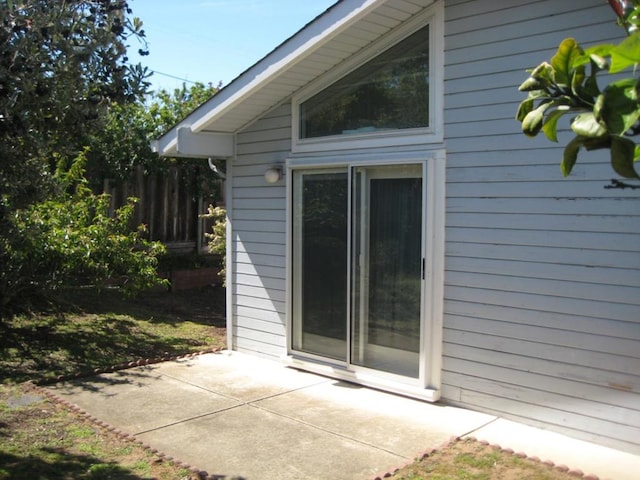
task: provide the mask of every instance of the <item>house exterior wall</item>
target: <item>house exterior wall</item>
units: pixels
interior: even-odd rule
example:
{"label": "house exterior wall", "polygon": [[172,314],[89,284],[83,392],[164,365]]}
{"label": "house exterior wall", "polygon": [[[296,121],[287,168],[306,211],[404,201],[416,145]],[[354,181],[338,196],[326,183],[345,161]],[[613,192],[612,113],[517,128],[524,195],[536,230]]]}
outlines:
{"label": "house exterior wall", "polygon": [[272,185],[265,182],[264,173],[271,165],[283,163],[291,151],[291,108],[289,103],[271,112],[237,135],[237,153],[233,162],[231,183],[232,187],[231,213],[232,239],[231,273],[232,281],[232,341],[235,350],[271,357],[280,357],[286,354],[286,310],[285,306],[286,276],[286,192],[284,180]]}
{"label": "house exterior wall", "polygon": [[[598,43],[618,40],[621,34],[606,3],[599,0],[530,2],[524,0],[494,1],[447,0],[445,15],[445,132],[448,164],[447,178],[443,398],[459,404],[547,427],[587,439],[640,453],[640,197],[638,190],[604,190],[613,176],[604,151],[588,154],[581,152],[574,173],[565,180],[558,169],[563,150],[542,138],[533,140],[523,137],[514,118],[517,105],[524,97],[515,89],[526,77],[525,71],[550,58],[562,39],[569,36]],[[561,146],[572,136],[562,134]]]}
{"label": "house exterior wall", "polygon": [[[513,117],[522,95],[515,88],[526,78],[526,70],[551,57],[560,41],[568,36],[600,43],[621,37],[606,2],[599,0],[570,1],[484,0],[447,0],[445,12],[445,144],[447,152],[445,289],[442,400],[485,411],[629,451],[640,452],[640,194],[637,190],[603,189],[613,175],[607,162],[601,160],[608,152],[582,153],[572,176],[563,180],[559,167],[563,145],[570,136],[566,131],[557,147],[542,139],[525,139]],[[233,349],[278,358],[286,354],[286,182],[267,185],[262,174],[271,165],[285,161],[291,153],[291,107],[288,102],[237,134],[237,155],[233,162],[231,185],[232,249],[231,257]]]}

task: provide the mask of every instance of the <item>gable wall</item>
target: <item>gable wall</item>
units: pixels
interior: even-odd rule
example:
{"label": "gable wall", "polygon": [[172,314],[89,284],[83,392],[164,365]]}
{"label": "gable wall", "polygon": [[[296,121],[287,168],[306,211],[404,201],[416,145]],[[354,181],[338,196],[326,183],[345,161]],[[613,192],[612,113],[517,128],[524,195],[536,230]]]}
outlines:
{"label": "gable wall", "polygon": [[[524,97],[516,88],[527,76],[525,71],[550,58],[563,38],[589,39],[596,43],[618,40],[621,34],[605,1],[447,0],[445,18],[445,131],[447,154],[447,183],[443,397],[449,401],[535,424],[551,424],[555,430],[640,453],[640,190],[608,190],[603,188],[614,175],[606,161],[607,152],[581,153],[573,175],[563,180],[559,167],[562,149],[541,138],[525,139],[514,118],[517,105]],[[560,146],[572,137],[567,133],[561,137]]]}
{"label": "gable wall", "polygon": [[[447,153],[447,177],[443,400],[640,453],[640,208],[640,191],[603,189],[613,175],[603,152],[582,154],[571,178],[563,179],[558,165],[569,134],[562,135],[559,147],[543,139],[525,139],[513,115],[522,96],[516,88],[526,77],[526,70],[551,57],[560,41],[567,36],[592,39],[594,43],[617,40],[622,32],[614,26],[606,1],[586,0],[580,3],[551,0],[446,0],[445,132]],[[269,186],[262,175],[271,164],[284,162],[291,150],[291,106],[286,103],[237,135],[237,155],[232,168],[233,254],[231,258],[233,289],[233,345],[236,350],[278,358],[286,353],[285,280],[286,193],[283,181]]]}
{"label": "gable wall", "polygon": [[267,356],[280,357],[286,354],[285,280],[286,266],[286,210],[286,192],[284,180],[272,185],[266,183],[264,173],[271,165],[284,163],[291,149],[291,110],[289,103],[273,111],[253,124],[237,136],[237,155],[232,167],[232,234],[233,238],[232,273],[232,283],[233,346],[236,350]]}

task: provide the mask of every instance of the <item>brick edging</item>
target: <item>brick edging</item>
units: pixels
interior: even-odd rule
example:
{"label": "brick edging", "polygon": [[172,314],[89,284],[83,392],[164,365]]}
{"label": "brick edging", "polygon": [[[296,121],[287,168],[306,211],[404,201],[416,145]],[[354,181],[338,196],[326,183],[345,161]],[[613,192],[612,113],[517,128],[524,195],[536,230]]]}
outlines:
{"label": "brick edging", "polygon": [[60,376],[51,380],[35,382],[24,382],[26,387],[49,400],[66,408],[78,416],[90,421],[93,425],[122,439],[138,446],[154,455],[161,460],[187,470],[199,480],[219,480],[221,476],[212,474],[166,454],[140,439],[117,428],[92,415],[81,407],[59,396],[46,388],[46,386],[65,381],[88,377],[105,373],[111,373],[139,366],[149,365],[169,361],[174,361],[188,359],[210,353],[217,353],[221,351],[222,347],[215,347],[211,349],[182,355],[149,359],[143,359],[114,366],[97,369],[89,372]]}
{"label": "brick edging", "polygon": [[578,469],[571,469],[567,466],[562,464],[556,464],[552,461],[548,460],[542,461],[538,456],[530,456],[523,452],[515,452],[513,449],[504,447],[498,444],[492,444],[485,440],[480,440],[474,436],[462,437],[453,436],[446,442],[435,448],[432,448],[419,454],[414,460],[406,463],[374,476],[371,480],[382,480],[386,478],[390,478],[403,468],[412,464],[417,460],[424,460],[438,451],[443,450],[451,446],[461,440],[471,440],[485,446],[489,446],[494,449],[499,450],[505,453],[510,454],[523,459],[527,459],[555,469],[577,478],[581,478],[585,480],[601,480],[596,474],[586,474]]}

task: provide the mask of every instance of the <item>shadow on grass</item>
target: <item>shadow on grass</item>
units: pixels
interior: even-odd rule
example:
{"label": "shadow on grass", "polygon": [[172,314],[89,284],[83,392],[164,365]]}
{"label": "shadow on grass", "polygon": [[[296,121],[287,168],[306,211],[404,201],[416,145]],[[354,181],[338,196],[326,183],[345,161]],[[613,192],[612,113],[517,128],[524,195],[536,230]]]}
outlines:
{"label": "shadow on grass", "polygon": [[152,375],[152,367],[146,366],[142,366],[135,369],[127,369],[126,374],[118,371],[108,375],[99,375],[88,377],[79,378],[62,383],[57,386],[58,391],[70,394],[79,388],[85,391],[100,393],[104,398],[116,395],[108,393],[105,387],[119,385],[134,385],[140,389],[159,379],[158,374]]}
{"label": "shadow on grass", "polygon": [[126,298],[119,294],[117,290],[104,290],[99,292],[92,289],[82,290],[70,290],[60,297],[61,302],[72,309],[99,314],[112,313],[122,315],[128,315],[138,318],[147,318],[159,322],[174,323],[186,320],[205,325],[224,327],[226,323],[225,310],[225,289],[221,287],[205,287],[175,292],[161,291],[154,291],[145,293],[133,298]]}
{"label": "shadow on grass", "polygon": [[58,479],[63,480],[71,478],[84,478],[90,480],[114,479],[129,480],[143,480],[143,477],[138,476],[130,470],[113,463],[104,463],[99,459],[91,456],[79,455],[71,455],[63,450],[43,448],[39,450],[42,454],[37,456],[30,455],[26,457],[21,457],[0,452],[0,480],[26,480],[41,479],[54,480]]}
{"label": "shadow on grass", "polygon": [[224,289],[207,289],[187,292],[180,295],[169,293],[151,293],[134,300],[123,299],[114,292],[81,291],[65,298],[66,308],[56,312],[16,317],[9,322],[0,323],[0,381],[51,380],[57,376],[79,373],[89,373],[94,370],[107,368],[140,359],[175,356],[207,349],[213,346],[219,346],[225,331],[218,326],[224,323]]}

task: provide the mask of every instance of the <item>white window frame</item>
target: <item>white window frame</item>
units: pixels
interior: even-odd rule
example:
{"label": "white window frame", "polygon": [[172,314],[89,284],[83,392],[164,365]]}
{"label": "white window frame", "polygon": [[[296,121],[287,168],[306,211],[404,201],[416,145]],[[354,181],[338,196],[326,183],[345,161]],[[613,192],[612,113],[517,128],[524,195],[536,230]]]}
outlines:
{"label": "white window frame", "polygon": [[[444,137],[444,76],[444,2],[438,2],[377,41],[298,92],[292,99],[292,153],[320,152],[360,148],[376,148],[396,146],[419,145],[442,142]],[[385,50],[397,44],[428,24],[429,28],[430,42],[429,51],[429,127],[424,128],[404,129],[344,135],[338,135],[300,139],[300,108],[301,104],[349,73],[355,70]]]}

